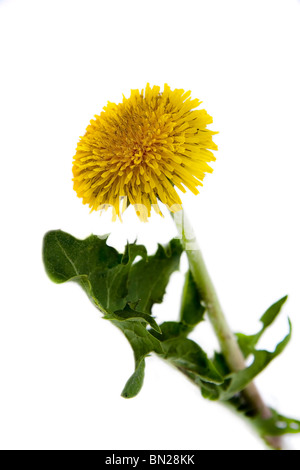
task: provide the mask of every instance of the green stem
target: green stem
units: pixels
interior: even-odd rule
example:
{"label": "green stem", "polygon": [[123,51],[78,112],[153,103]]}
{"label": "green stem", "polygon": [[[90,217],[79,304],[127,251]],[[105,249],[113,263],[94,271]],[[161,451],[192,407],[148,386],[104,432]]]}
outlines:
{"label": "green stem", "polygon": [[[231,371],[235,372],[242,370],[246,367],[243,355],[240,349],[235,336],[232,331],[226,319],[221,306],[215,289],[207,269],[201,252],[195,237],[190,223],[184,211],[182,211],[172,214],[188,258],[190,269],[200,294],[201,298],[205,304],[207,313],[219,342],[221,350],[225,358],[227,364]],[[243,394],[245,399],[255,414],[260,416],[264,419],[270,418],[272,414],[270,410],[265,404],[261,396],[253,382],[244,389]],[[274,449],[280,449],[282,446],[281,441],[278,437],[268,436],[264,436],[265,441]]]}

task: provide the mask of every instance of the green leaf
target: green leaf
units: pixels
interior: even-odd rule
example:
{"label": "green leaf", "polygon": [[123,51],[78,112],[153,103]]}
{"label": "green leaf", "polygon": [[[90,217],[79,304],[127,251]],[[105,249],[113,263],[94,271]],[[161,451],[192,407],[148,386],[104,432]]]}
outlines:
{"label": "green leaf", "polygon": [[281,299],[272,305],[264,314],[260,319],[263,325],[262,329],[256,334],[252,335],[246,335],[239,333],[236,334],[237,339],[240,347],[246,359],[254,350],[256,345],[265,331],[274,321],[276,319],[288,297],[286,296]]}
{"label": "green leaf", "polygon": [[198,379],[197,378],[196,383],[200,388],[203,398],[213,401],[219,400],[220,396],[220,387],[222,386],[218,386],[212,383],[209,383]]}
{"label": "green leaf", "polygon": [[163,351],[162,357],[167,360],[180,369],[194,374],[204,381],[219,384],[223,383],[223,379],[213,364],[208,358],[205,352],[201,349],[199,345],[193,341],[183,337],[166,340],[161,343]]}
{"label": "green leaf", "polygon": [[226,362],[225,358],[223,354],[218,352],[215,352],[213,360],[214,365],[222,376],[227,376],[230,374],[230,370]]}
{"label": "green leaf", "polygon": [[[206,381],[190,367],[187,368],[188,372],[183,371],[201,390],[203,397],[212,400],[219,400],[227,402],[235,407],[240,412],[247,413],[252,411],[245,407],[245,400],[241,399],[240,393],[252,382],[254,378],[268,366],[272,360],[276,358],[285,348],[290,340],[292,330],[290,320],[289,322],[289,332],[283,340],[278,344],[273,352],[262,350],[254,350],[253,355],[254,359],[251,365],[247,368],[238,372],[230,373],[224,357],[222,353],[216,353],[211,363],[223,381],[218,384],[211,381]],[[162,343],[163,348],[166,343]],[[179,356],[183,353],[179,352]]]}
{"label": "green leaf", "polygon": [[96,270],[101,270],[110,269],[121,263],[121,256],[114,248],[107,246],[107,235],[102,238],[92,235],[85,240],[79,240],[61,230],[49,232],[44,236],[43,251],[43,258],[46,271],[51,280],[56,283],[63,283],[73,279],[77,280],[82,276],[87,276]]}
{"label": "green leaf", "polygon": [[170,362],[186,375],[198,385],[197,380],[201,380],[215,384],[219,384],[223,383],[223,378],[218,372],[212,361],[208,359],[206,354],[197,343],[185,337],[190,332],[190,328],[180,322],[165,322],[160,325],[161,334],[157,334],[154,330],[153,335],[161,341],[162,353],[159,353],[162,357]]}
{"label": "green leaf", "polygon": [[46,234],[44,239],[43,254],[44,262],[47,273],[52,280],[57,283],[63,283],[69,281],[74,281],[80,284],[98,307],[104,312],[109,311],[121,310],[126,306],[127,301],[126,297],[128,293],[127,285],[129,272],[136,257],[140,255],[146,256],[146,252],[145,248],[135,244],[127,245],[124,255],[120,254],[113,248],[107,245],[107,236],[102,238],[93,235],[84,240],[79,240],[64,232],[60,231],[53,231]]}
{"label": "green leaf", "polygon": [[161,334],[157,334],[156,330],[151,332],[155,337],[161,341],[166,341],[170,339],[181,337],[186,337],[189,332],[191,331],[189,327],[188,327],[182,323],[178,322],[165,322],[159,326]]}
{"label": "green leaf", "polygon": [[183,250],[181,245],[180,240],[174,239],[165,247],[159,245],[156,254],[140,261],[133,265],[130,273],[128,285],[128,292],[127,301],[138,303],[138,309],[146,313],[150,313],[154,303],[161,303],[168,283],[171,275],[174,271],[178,270],[181,255]]}
{"label": "green leaf", "polygon": [[180,317],[180,321],[185,324],[192,327],[196,326],[199,322],[203,321],[203,319],[205,312],[205,308],[202,304],[200,295],[193,278],[192,274],[189,270],[186,274],[184,287],[183,292],[181,308]]}
{"label": "green leaf", "polygon": [[[52,231],[45,235],[43,251],[44,262],[47,273],[54,282],[59,283],[74,281],[79,283],[102,311],[108,311],[113,312],[124,309],[127,303],[137,304],[139,312],[151,313],[151,309],[154,303],[161,303],[171,274],[178,269],[182,248],[179,240],[174,239],[165,247],[159,246],[155,255],[147,257],[146,247],[134,244],[127,245],[124,255],[120,254],[113,248],[107,245],[107,237],[101,238],[93,235],[84,240],[79,240],[62,231]],[[143,257],[138,263],[133,264],[137,256]]]}
{"label": "green leaf", "polygon": [[138,321],[124,321],[112,320],[110,321],[123,332],[133,349],[135,361],[135,370],[133,374],[128,380],[122,393],[122,396],[126,398],[131,398],[137,395],[140,390],[143,383],[145,364],[141,364],[148,355],[152,352],[156,352],[158,354],[162,354],[163,352],[160,341],[153,336],[145,327],[146,322]]}
{"label": "green leaf", "polygon": [[230,383],[226,390],[220,394],[220,400],[228,400],[236,394],[246,388],[247,385],[263,370],[267,367],[269,363],[279,355],[285,348],[290,340],[292,331],[291,324],[289,320],[289,332],[286,336],[275,348],[274,352],[270,352],[265,350],[255,350],[253,353],[254,359],[252,364],[247,368],[238,372],[230,374],[225,379],[230,379]]}
{"label": "green leaf", "polygon": [[150,325],[153,329],[155,331],[160,334],[161,330],[152,316],[148,314],[134,310],[127,306],[124,310],[115,312],[113,313],[107,313],[104,317],[104,319],[112,320],[125,321],[144,321]]}
{"label": "green leaf", "polygon": [[220,384],[211,383],[203,381],[199,376],[191,375],[190,378],[200,389],[203,397],[210,400],[214,401],[219,400],[222,393],[228,386],[231,381],[225,378],[231,373],[225,361],[225,359],[222,353],[215,352],[213,359],[211,361],[218,373],[223,378],[223,382]]}
{"label": "green leaf", "polygon": [[272,416],[269,419],[265,420],[259,417],[253,418],[253,424],[259,431],[262,437],[267,436],[281,436],[287,434],[291,434],[300,433],[300,421],[295,419],[289,418],[279,414],[273,409],[271,409]]}
{"label": "green leaf", "polygon": [[[134,353],[135,361],[135,371],[127,383],[123,392],[123,396],[130,397],[136,395],[142,386],[145,366],[144,358],[152,352],[162,353],[160,342],[151,332],[161,335],[161,330],[150,313],[154,302],[161,302],[171,274],[178,268],[182,250],[179,240],[173,240],[165,247],[159,246],[156,255],[147,257],[146,247],[134,243],[126,246],[124,254],[120,254],[113,248],[107,245],[107,236],[101,237],[93,235],[84,240],[79,240],[63,231],[53,231],[45,234],[43,249],[43,256],[46,272],[55,283],[62,283],[72,281],[79,283],[84,289],[92,301],[104,314],[104,318],[108,319],[123,332],[130,343]],[[147,331],[147,325],[151,327],[151,331]],[[143,258],[135,263],[137,257]]]}
{"label": "green leaf", "polygon": [[143,358],[137,368],[133,374],[129,379],[126,384],[122,392],[121,396],[124,398],[132,398],[136,396],[140,391],[143,385],[144,380],[145,366],[145,361]]}
{"label": "green leaf", "polygon": [[170,362],[192,381],[201,388],[202,393],[205,397],[214,400],[218,399],[220,393],[216,384],[221,384],[223,380],[222,376],[212,362],[207,357],[204,351],[195,343],[191,340],[185,338],[192,329],[192,328],[180,322],[166,322],[160,325],[161,335],[153,331],[152,334],[160,340],[162,345],[163,353],[162,357]]}

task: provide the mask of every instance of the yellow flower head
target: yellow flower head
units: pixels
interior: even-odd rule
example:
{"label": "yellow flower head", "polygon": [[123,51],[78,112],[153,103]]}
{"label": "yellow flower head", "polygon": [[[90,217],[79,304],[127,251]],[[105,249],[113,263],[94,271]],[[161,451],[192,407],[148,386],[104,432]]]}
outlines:
{"label": "yellow flower head", "polygon": [[171,90],[166,83],[162,93],[157,85],[151,88],[148,83],[145,90],[132,90],[130,98],[123,97],[123,102],[119,104],[109,102],[100,115],[91,120],[84,136],[80,138],[73,164],[74,188],[78,196],[93,210],[112,207],[114,216],[120,216],[120,200],[123,199],[123,212],[129,203],[133,205],[141,220],[146,220],[151,211],[151,206],[159,213],[158,200],[167,205],[171,211],[175,212],[181,208],[181,200],[174,187],[186,193],[186,187],[195,194],[199,193],[197,186],[202,185],[205,173],[213,171],[207,163],[215,160],[213,153],[207,149],[218,150],[212,139],[212,135],[217,134],[205,128],[213,121],[204,109],[196,109],[200,103],[199,99],[190,99],[191,92],[180,89]]}

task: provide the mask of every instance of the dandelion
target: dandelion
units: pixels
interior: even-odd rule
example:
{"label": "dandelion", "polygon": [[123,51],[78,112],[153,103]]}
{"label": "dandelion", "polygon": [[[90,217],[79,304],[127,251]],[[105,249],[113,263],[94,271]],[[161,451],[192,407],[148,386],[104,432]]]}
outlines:
{"label": "dandelion", "polygon": [[[171,212],[180,212],[173,218],[179,234],[165,246],[160,246],[155,254],[148,256],[146,246],[128,243],[122,254],[107,244],[107,236],[91,236],[84,240],[80,240],[60,230],[47,233],[44,240],[43,257],[48,275],[56,283],[75,281],[80,283],[94,304],[107,318],[124,333],[134,351],[135,369],[121,394],[125,399],[138,395],[143,383],[146,357],[154,353],[174,365],[200,389],[203,397],[229,405],[250,422],[267,444],[275,450],[282,448],[281,434],[300,432],[300,421],[284,417],[266,405],[252,380],[287,346],[291,336],[291,323],[288,333],[272,352],[256,350],[256,341],[273,322],[288,298],[284,297],[272,305],[261,318],[263,326],[257,334],[250,337],[240,332],[238,339],[231,330],[222,308],[191,225],[184,211],[177,190],[197,194],[206,174],[212,172],[209,162],[216,160],[212,151],[218,149],[213,140],[214,132],[206,128],[213,121],[204,109],[199,109],[200,100],[191,98],[191,92],[180,89],[173,90],[166,84],[162,92],[157,85],[151,88],[148,83],[144,91],[132,90],[129,98],[124,97],[121,104],[108,103],[99,116],[95,116],[78,144],[73,167],[75,192],[93,210],[113,208],[113,221],[131,204],[142,221],[147,221],[153,207],[161,216],[160,204],[165,204]],[[162,302],[171,274],[178,269],[183,251],[189,263],[180,301],[180,320],[156,324],[151,307]],[[210,320],[219,343],[219,351],[211,360],[199,344],[188,336],[205,319]],[[255,358],[249,367],[245,361],[250,353]]]}
{"label": "dandelion", "polygon": [[[109,102],[100,115],[96,115],[87,128],[85,135],[79,141],[73,163],[74,188],[79,198],[93,210],[113,207],[114,219],[126,209],[127,205],[132,204],[141,220],[146,221],[151,213],[151,207],[161,214],[158,204],[158,200],[168,206],[171,211],[175,212],[181,208],[181,200],[175,188],[185,192],[187,188],[195,194],[199,193],[197,187],[201,185],[206,173],[212,173],[212,168],[207,164],[216,159],[211,150],[218,150],[211,137],[217,133],[207,129],[207,125],[212,123],[212,117],[203,109],[195,109],[202,103],[197,99],[191,99],[191,92],[180,89],[172,90],[166,83],[162,92],[158,86],[150,87],[148,83],[144,91],[132,90],[129,98],[123,97],[123,102],[119,104]],[[121,209],[120,200],[124,201]]]}

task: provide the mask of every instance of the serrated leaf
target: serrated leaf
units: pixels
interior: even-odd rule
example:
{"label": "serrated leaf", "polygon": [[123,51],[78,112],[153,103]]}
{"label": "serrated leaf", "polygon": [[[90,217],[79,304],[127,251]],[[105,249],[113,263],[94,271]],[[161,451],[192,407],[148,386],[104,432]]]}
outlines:
{"label": "serrated leaf", "polygon": [[183,337],[179,338],[170,339],[161,343],[163,351],[163,358],[169,361],[178,368],[194,374],[204,381],[219,384],[223,383],[223,379],[213,364],[208,358],[206,354],[197,343],[189,339]]}
{"label": "serrated leaf", "polygon": [[213,400],[220,400],[231,404],[240,412],[246,413],[252,410],[248,410],[246,402],[242,399],[240,394],[253,380],[261,372],[284,350],[290,340],[292,331],[290,320],[289,323],[289,332],[282,341],[278,344],[273,352],[271,352],[264,350],[256,350],[252,351],[253,357],[253,361],[251,365],[245,369],[231,374],[222,353],[216,353],[212,362],[218,372],[223,378],[223,383],[219,385],[217,384],[203,382],[199,377],[190,374],[190,378],[195,384],[199,386],[204,397]]}
{"label": "serrated leaf", "polygon": [[[105,307],[105,310],[114,311],[124,309],[127,303],[128,287],[128,282],[133,263],[138,256],[146,257],[147,253],[145,247],[134,244],[127,244],[124,254],[121,259],[121,263],[113,268],[100,273],[96,271],[91,275],[91,280],[96,298],[101,299]],[[105,279],[105,282],[99,282],[99,273],[101,280]]]}
{"label": "serrated leaf", "polygon": [[[46,272],[55,283],[62,283],[72,281],[79,283],[84,289],[92,301],[105,315],[109,320],[123,332],[130,343],[134,353],[135,361],[135,371],[127,383],[123,392],[123,396],[131,397],[138,393],[143,382],[144,368],[144,358],[152,352],[162,353],[160,342],[147,328],[147,323],[158,335],[162,332],[150,313],[154,302],[161,302],[171,274],[178,268],[182,249],[179,240],[173,240],[165,247],[159,246],[156,254],[148,257],[145,247],[134,243],[126,246],[124,254],[120,254],[113,248],[107,245],[107,236],[103,237],[91,236],[84,240],[79,240],[63,231],[53,231],[46,234],[44,239],[43,256]],[[134,264],[137,257],[143,259]]]}
{"label": "serrated leaf", "polygon": [[189,326],[194,327],[203,320],[205,312],[205,308],[202,304],[200,295],[194,280],[191,272],[188,271],[185,277],[180,314],[180,321],[185,324]]}
{"label": "serrated leaf", "polygon": [[251,365],[245,369],[228,375],[225,379],[230,379],[230,383],[226,390],[220,394],[220,400],[228,400],[241,391],[246,388],[247,385],[262,371],[267,367],[269,363],[277,357],[285,348],[290,340],[292,331],[291,324],[289,320],[289,332],[286,336],[275,348],[274,352],[270,352],[265,350],[255,350],[253,353],[254,359]]}
{"label": "serrated leaf", "polygon": [[57,283],[63,283],[69,281],[74,281],[80,284],[94,302],[103,312],[121,310],[126,306],[127,302],[126,297],[128,293],[127,285],[129,272],[134,261],[137,256],[146,256],[146,249],[136,244],[131,244],[127,245],[124,255],[120,254],[113,248],[107,245],[107,237],[101,238],[93,235],[84,240],[79,240],[72,236],[62,231],[53,231],[46,234],[44,239],[43,256],[46,272],[53,281]]}
{"label": "serrated leaf", "polygon": [[137,303],[139,310],[150,314],[154,303],[161,303],[168,283],[171,275],[174,271],[178,270],[180,259],[183,250],[179,240],[174,239],[165,247],[159,245],[157,252],[153,256],[149,256],[147,259],[143,259],[132,266],[130,273],[128,285],[128,301]]}
{"label": "serrated leaf", "polygon": [[[155,255],[147,257],[146,247],[134,244],[128,244],[124,254],[120,254],[113,248],[107,245],[107,237],[101,238],[93,235],[84,240],[79,240],[63,231],[53,231],[46,234],[44,239],[43,256],[46,272],[54,282],[61,283],[72,281],[78,282],[99,307],[105,312],[113,312],[123,310],[128,303],[135,305],[138,311],[150,314],[153,304],[162,302],[166,287],[173,272],[178,269],[182,252],[182,248],[179,240],[174,239],[165,247],[159,246]],[[143,258],[134,264],[135,259],[139,256]]]}
{"label": "serrated leaf", "polygon": [[256,345],[267,328],[272,324],[279,314],[284,304],[287,300],[287,295],[281,299],[272,305],[263,315],[260,319],[260,321],[263,325],[262,329],[256,334],[252,335],[245,335],[241,333],[237,333],[236,336],[240,347],[246,359],[254,350]]}
{"label": "serrated leaf", "polygon": [[63,283],[73,279],[88,275],[97,269],[103,270],[112,268],[120,263],[122,256],[114,248],[107,246],[107,235],[102,238],[92,235],[84,240],[80,240],[62,231],[58,230],[49,232],[44,236],[43,251],[43,258],[46,271],[51,280],[56,283]]}

